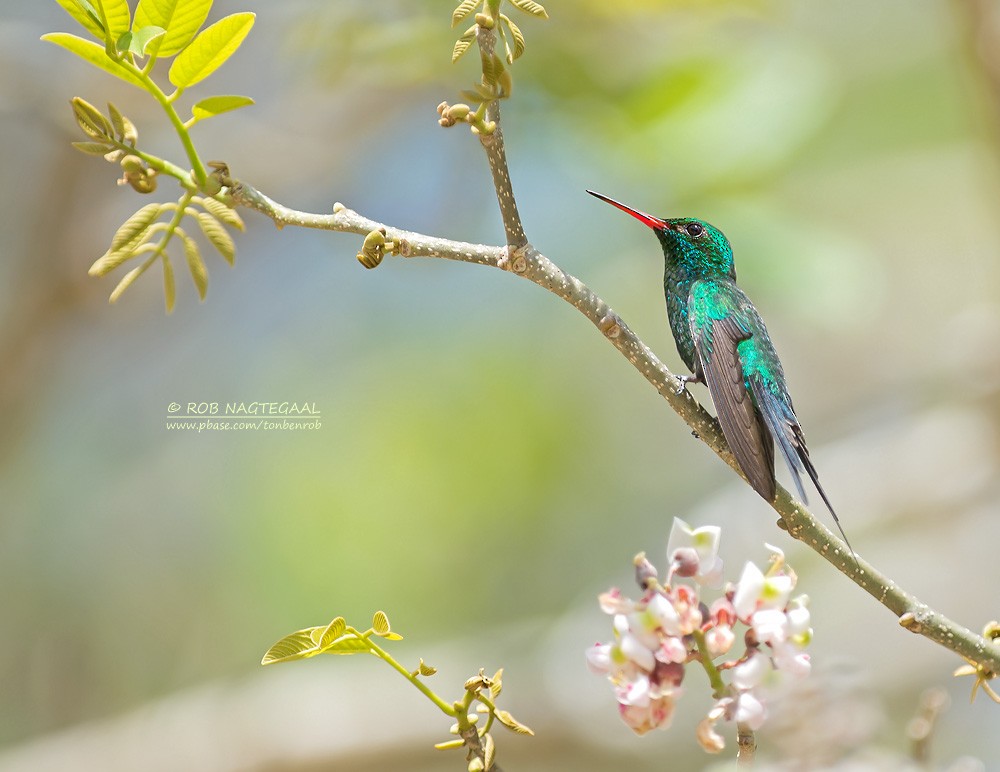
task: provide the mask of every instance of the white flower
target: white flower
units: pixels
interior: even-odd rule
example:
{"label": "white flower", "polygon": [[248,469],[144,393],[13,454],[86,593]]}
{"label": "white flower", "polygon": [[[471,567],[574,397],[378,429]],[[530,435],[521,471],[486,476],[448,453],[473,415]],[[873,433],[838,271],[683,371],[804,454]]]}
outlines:
{"label": "white flower", "polygon": [[755,653],[747,660],[731,669],[733,686],[742,691],[752,689],[759,685],[764,679],[771,669],[768,658],[760,653]]}
{"label": "white flower", "polygon": [[761,608],[784,609],[795,583],[791,576],[780,574],[766,577],[754,563],[747,562],[735,589],[733,603],[737,616],[742,620],[748,620],[753,612]]}
{"label": "white flower", "polygon": [[625,633],[620,640],[618,646],[624,656],[629,660],[645,671],[651,671],[655,666],[655,662],[653,651],[646,643],[636,636],[630,633]]}
{"label": "white flower", "polygon": [[670,599],[661,593],[657,592],[648,600],[646,612],[651,620],[655,622],[655,626],[660,628],[669,635],[674,636],[681,634],[679,614]]}
{"label": "white flower", "polygon": [[769,644],[782,643],[787,639],[788,627],[788,618],[783,610],[770,608],[764,608],[753,613],[750,622],[759,642]]}
{"label": "white flower", "polygon": [[718,526],[705,526],[695,529],[679,518],[675,517],[673,523],[667,546],[667,557],[673,565],[675,552],[680,549],[693,549],[697,556],[698,564],[694,577],[696,581],[710,587],[717,587],[721,585],[723,566],[718,554],[721,530]]}
{"label": "white flower", "polygon": [[734,719],[739,723],[747,725],[750,729],[756,731],[761,727],[766,719],[767,715],[766,709],[763,703],[751,692],[747,691],[739,694],[737,698],[736,709],[734,715]]}
{"label": "white flower", "polygon": [[642,735],[653,729],[659,728],[666,729],[669,725],[673,715],[675,704],[672,696],[666,696],[651,700],[644,706],[631,705],[620,703],[619,708],[621,719],[637,734]]}
{"label": "white flower", "polygon": [[603,644],[597,643],[586,651],[586,658],[589,669],[596,674],[606,674],[610,672],[611,668],[611,652],[612,646],[609,644]]}
{"label": "white flower", "polygon": [[799,678],[807,676],[811,670],[811,662],[809,654],[792,644],[784,643],[773,647],[773,658],[775,667],[781,671]]}

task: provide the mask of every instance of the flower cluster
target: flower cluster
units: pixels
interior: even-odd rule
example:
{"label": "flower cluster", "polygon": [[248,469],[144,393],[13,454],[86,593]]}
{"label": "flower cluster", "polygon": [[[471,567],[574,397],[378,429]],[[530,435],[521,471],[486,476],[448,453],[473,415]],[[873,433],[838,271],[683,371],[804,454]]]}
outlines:
{"label": "flower cluster", "polygon": [[[812,635],[806,596],[790,597],[797,581],[779,549],[766,545],[774,553],[766,573],[752,563],[747,563],[737,583],[726,585],[721,596],[708,605],[700,597],[701,590],[721,585],[722,562],[717,553],[721,529],[712,526],[695,529],[675,518],[667,549],[670,566],[664,584],[660,584],[656,568],[641,554],[635,558],[636,578],[643,593],[639,600],[630,600],[615,588],[599,597],[601,609],[613,617],[613,641],[595,644],[587,653],[588,666],[596,673],[607,675],[614,687],[622,719],[637,735],[670,725],[687,664],[695,663],[707,672],[716,702],[698,728],[698,741],[710,752],[722,751],[725,743],[715,728],[720,721],[734,721],[754,731],[766,720],[766,698],[762,688],[776,670],[800,677],[810,672],[809,656],[804,650]],[[732,655],[738,623],[745,627],[743,651]]]}

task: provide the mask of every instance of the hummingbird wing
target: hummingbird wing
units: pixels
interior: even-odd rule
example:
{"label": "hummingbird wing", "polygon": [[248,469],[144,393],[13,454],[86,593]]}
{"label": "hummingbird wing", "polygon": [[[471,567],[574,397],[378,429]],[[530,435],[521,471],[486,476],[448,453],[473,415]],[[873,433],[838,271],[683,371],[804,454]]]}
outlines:
{"label": "hummingbird wing", "polygon": [[789,469],[799,496],[803,504],[808,501],[800,476],[804,474],[808,475],[834,520],[846,544],[853,554],[853,549],[843,529],[838,516],[819,480],[818,473],[810,458],[802,429],[798,421],[790,398],[784,386],[784,380],[779,368],[779,390],[769,386],[765,379],[756,374],[750,376],[748,380],[756,402],[771,434],[775,439]]}
{"label": "hummingbird wing", "polygon": [[747,387],[746,366],[741,350],[742,345],[753,338],[753,332],[741,301],[749,302],[740,290],[731,281],[704,280],[693,282],[688,300],[688,316],[698,364],[714,402],[722,430],[737,461],[753,488],[768,502],[774,499],[776,487],[774,472],[774,449],[770,432]]}
{"label": "hummingbird wing", "polygon": [[847,546],[853,551],[813,464],[787,388],[782,366],[761,318],[744,292],[729,279],[699,281],[692,284],[688,302],[689,321],[698,361],[714,402],[722,430],[741,468],[756,491],[769,502],[773,500],[775,491],[773,438],[790,471],[800,500],[808,503],[801,476],[808,475],[831,514]]}

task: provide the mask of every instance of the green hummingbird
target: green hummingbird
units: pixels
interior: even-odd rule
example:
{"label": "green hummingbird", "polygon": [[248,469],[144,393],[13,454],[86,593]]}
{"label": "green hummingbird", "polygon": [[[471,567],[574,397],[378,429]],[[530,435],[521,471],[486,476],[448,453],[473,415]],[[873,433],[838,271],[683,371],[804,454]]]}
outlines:
{"label": "green hummingbird", "polygon": [[806,443],[787,388],[782,365],[762,319],[746,294],[737,286],[733,252],[727,237],[718,229],[705,221],[691,218],[658,218],[630,207],[601,194],[587,190],[592,195],[628,213],[655,231],[665,258],[664,288],[668,320],[679,354],[693,375],[680,377],[682,391],[688,383],[705,383],[713,399],[722,431],[738,463],[754,490],[769,503],[775,499],[774,445],[775,441],[790,471],[801,501],[808,502],[800,475],[807,474],[829,510],[846,544],[851,547],[810,459]]}

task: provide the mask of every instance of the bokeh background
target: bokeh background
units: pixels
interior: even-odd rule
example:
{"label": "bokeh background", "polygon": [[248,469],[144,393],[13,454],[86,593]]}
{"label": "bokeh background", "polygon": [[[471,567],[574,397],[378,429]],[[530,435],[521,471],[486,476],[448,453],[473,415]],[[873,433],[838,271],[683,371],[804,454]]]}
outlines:
{"label": "bokeh background", "polygon": [[[505,705],[538,732],[534,739],[500,735],[500,759],[509,770],[710,768],[691,731],[710,704],[707,687],[692,671],[673,728],[637,740],[618,719],[609,685],[586,670],[582,650],[611,633],[595,595],[613,585],[630,588],[632,555],[643,549],[660,565],[672,516],[723,526],[723,556],[734,577],[746,559],[765,560],[764,540],[784,547],[812,601],[814,676],[760,733],[761,756],[811,767],[896,768],[911,751],[906,728],[925,689],[940,686],[952,697],[932,745],[935,768],[1000,769],[1000,709],[951,677],[957,657],[903,630],[882,607],[776,528],[772,511],[690,435],[645,381],[569,306],[511,275],[447,262],[391,259],[371,273],[357,265],[358,236],[276,228],[250,212],[234,269],[210,257],[210,295],[202,305],[178,263],[179,307],[167,317],[155,270],[109,307],[114,281],[85,273],[141,197],[115,185],[117,168],[76,152],[69,98],[114,102],[138,124],[143,145],[183,164],[179,146],[150,100],[37,38],[76,26],[54,2],[0,0],[0,223],[4,258],[0,264],[0,770],[180,770],[461,769],[430,745],[447,737],[447,719],[377,660],[326,658],[261,670],[258,659],[280,635],[342,615],[360,627],[381,607],[406,639],[393,647],[403,662],[438,665],[437,690],[453,699],[477,668],[505,667]],[[735,245],[741,282],[760,308],[780,349],[817,466],[857,550],[930,605],[975,630],[998,615],[1000,367],[1000,20],[991,0],[725,0],[549,0],[549,22],[516,17],[529,40],[502,116],[515,189],[531,242],[605,298],[672,368],[680,367],[664,318],[659,247],[646,229],[583,193],[590,186],[659,215],[699,215],[721,226]],[[240,9],[257,12],[256,28],[239,54],[193,95],[247,93],[258,105],[197,127],[199,150],[285,204],[322,213],[337,201],[399,227],[492,244],[503,239],[485,159],[467,130],[438,128],[434,107],[474,81],[474,59],[450,66],[449,0],[216,1],[210,21]],[[178,432],[165,428],[169,402],[314,401],[323,428],[296,432]]]}

